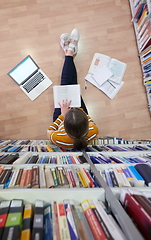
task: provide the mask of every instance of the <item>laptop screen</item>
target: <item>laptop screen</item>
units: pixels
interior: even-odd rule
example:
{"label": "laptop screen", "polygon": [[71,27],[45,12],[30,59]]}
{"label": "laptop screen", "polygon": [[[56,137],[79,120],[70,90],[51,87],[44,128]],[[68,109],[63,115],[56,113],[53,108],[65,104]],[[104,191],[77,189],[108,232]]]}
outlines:
{"label": "laptop screen", "polygon": [[39,69],[37,65],[30,56],[28,56],[14,68],[7,74],[20,85],[21,84],[24,82],[31,76]]}

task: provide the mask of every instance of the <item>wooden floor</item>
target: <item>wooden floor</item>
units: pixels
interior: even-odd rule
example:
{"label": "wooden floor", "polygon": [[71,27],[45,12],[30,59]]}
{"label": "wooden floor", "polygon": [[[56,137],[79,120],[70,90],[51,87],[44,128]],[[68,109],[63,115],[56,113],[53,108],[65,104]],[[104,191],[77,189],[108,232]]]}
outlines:
{"label": "wooden floor", "polygon": [[[131,14],[128,0],[72,0],[68,1],[64,0],[6,0],[0,2],[0,139],[47,139],[46,132],[48,126],[52,123],[53,103],[52,85],[33,102],[22,92],[16,83],[7,76],[8,71],[10,70],[29,54],[31,55],[41,68],[52,80],[54,85],[60,84],[60,76],[64,58],[59,39],[61,34],[65,32],[71,32],[73,28],[77,28],[81,34],[78,54],[75,59],[78,73],[78,81],[81,86],[81,91],[91,117],[99,127],[99,137],[106,135],[131,139],[134,138],[151,138],[151,120],[147,105],[147,100],[144,87],[142,84],[142,74],[138,54],[133,26],[131,22]],[[127,63],[127,68],[123,80],[125,84],[113,100],[111,100],[103,93],[89,83],[87,91],[84,90],[84,80],[95,52],[98,52]]]}

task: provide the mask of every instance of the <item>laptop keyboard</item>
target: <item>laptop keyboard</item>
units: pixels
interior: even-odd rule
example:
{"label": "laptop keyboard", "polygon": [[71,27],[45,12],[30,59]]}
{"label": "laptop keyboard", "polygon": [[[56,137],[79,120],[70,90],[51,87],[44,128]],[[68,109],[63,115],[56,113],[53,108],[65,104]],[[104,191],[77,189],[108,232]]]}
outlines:
{"label": "laptop keyboard", "polygon": [[42,73],[38,72],[40,73],[38,73],[33,77],[25,84],[24,83],[23,87],[28,93],[35,88],[38,84],[42,82],[45,78]]}

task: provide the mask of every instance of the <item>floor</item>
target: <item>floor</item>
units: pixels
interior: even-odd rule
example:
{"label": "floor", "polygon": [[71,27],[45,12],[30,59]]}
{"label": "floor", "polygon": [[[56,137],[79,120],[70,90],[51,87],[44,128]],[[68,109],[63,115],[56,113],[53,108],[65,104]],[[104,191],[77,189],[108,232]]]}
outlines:
{"label": "floor", "polygon": [[[54,107],[53,100],[53,91],[51,86],[35,100],[33,102],[29,99],[12,79],[7,76],[8,72],[24,58],[28,55],[31,55],[40,67],[49,77],[53,81],[53,85],[59,85],[64,56],[59,41],[60,35],[65,32],[71,32],[73,28],[77,28],[80,32],[79,50],[75,59],[78,75],[78,81],[81,86],[81,91],[91,117],[95,122],[99,129],[99,137],[108,136],[122,137],[127,139],[131,139],[135,138],[139,139],[151,138],[151,120],[147,105],[147,100],[144,87],[142,84],[142,75],[133,26],[131,22],[131,14],[128,0],[72,0],[68,1],[62,0],[27,0],[23,1],[19,0],[2,0],[0,3],[0,91],[0,139],[47,139],[46,132],[48,127],[52,122],[52,116]],[[104,54],[124,62],[128,65],[123,79],[124,85],[112,101],[105,94],[89,83],[86,92],[84,89],[84,79],[87,74],[93,55],[97,52]]]}

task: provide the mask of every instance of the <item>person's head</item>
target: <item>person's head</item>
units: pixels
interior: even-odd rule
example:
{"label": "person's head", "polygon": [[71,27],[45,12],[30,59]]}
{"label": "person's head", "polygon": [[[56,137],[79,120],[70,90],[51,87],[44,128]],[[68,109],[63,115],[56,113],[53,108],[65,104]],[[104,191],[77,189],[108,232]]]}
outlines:
{"label": "person's head", "polygon": [[86,148],[87,144],[86,136],[88,132],[88,128],[89,124],[88,122],[88,118],[85,112],[78,108],[72,108],[74,109],[70,109],[65,116],[64,122],[64,126],[66,131],[69,136],[70,137],[74,139],[74,148],[78,150],[80,150]]}

